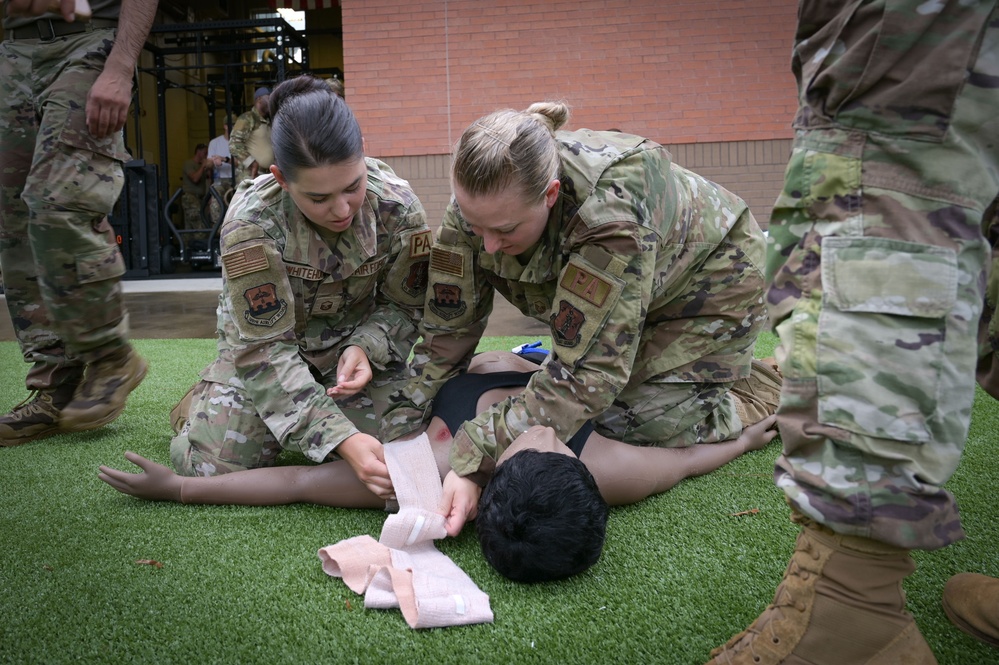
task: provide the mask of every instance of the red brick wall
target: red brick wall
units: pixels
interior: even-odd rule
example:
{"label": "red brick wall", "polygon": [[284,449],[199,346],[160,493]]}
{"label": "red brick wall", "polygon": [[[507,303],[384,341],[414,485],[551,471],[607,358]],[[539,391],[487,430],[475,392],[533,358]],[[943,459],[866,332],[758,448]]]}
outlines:
{"label": "red brick wall", "polygon": [[524,108],[536,100],[565,99],[574,111],[568,127],[617,128],[670,144],[787,139],[796,99],[789,63],[796,13],[796,0],[751,0],[736,3],[724,0],[586,0],[538,2],[534,0],[342,0],[346,95],[365,132],[369,154],[385,157],[446,154],[464,128],[478,117],[501,107]]}

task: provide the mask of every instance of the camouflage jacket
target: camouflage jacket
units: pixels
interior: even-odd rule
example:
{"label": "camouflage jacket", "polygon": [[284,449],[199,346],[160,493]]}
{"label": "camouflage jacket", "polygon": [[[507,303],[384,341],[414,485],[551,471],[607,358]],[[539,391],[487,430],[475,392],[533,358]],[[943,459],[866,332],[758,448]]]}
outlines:
{"label": "camouflage jacket", "polygon": [[222,383],[237,381],[252,398],[255,408],[284,449],[300,450],[314,461],[320,461],[344,439],[358,431],[339,410],[317,378],[331,375],[332,386],[340,352],[349,345],[363,348],[375,372],[402,369],[417,338],[424,300],[431,235],[422,205],[408,185],[385,164],[368,158],[367,197],[349,230],[324,239],[270,174],[241,184],[221,230],[223,283],[218,316],[219,356],[201,375],[207,380]]}
{"label": "camouflage jacket", "polygon": [[250,141],[254,131],[268,122],[257,112],[256,108],[252,108],[238,117],[230,133],[229,146],[231,157],[231,162],[237,169],[245,167],[244,162],[250,157]]}
{"label": "camouflage jacket", "polygon": [[441,384],[466,365],[480,340],[497,290],[523,313],[551,325],[553,352],[543,371],[535,374],[523,393],[500,404],[464,425],[452,446],[452,466],[460,475],[491,472],[492,463],[515,437],[534,424],[550,426],[565,440],[588,419],[603,412],[626,386],[650,381],[729,382],[748,374],[750,361],[742,337],[766,318],[760,290],[744,293],[725,292],[725,277],[749,264],[763,267],[765,239],[742,200],[715,184],[672,163],[668,152],[658,144],[636,136],[583,130],[558,133],[563,168],[560,196],[550,214],[546,234],[525,266],[515,257],[484,253],[482,243],[462,218],[452,199],[431,255],[424,338],[415,351],[414,376],[391,411],[386,438],[414,428]]}

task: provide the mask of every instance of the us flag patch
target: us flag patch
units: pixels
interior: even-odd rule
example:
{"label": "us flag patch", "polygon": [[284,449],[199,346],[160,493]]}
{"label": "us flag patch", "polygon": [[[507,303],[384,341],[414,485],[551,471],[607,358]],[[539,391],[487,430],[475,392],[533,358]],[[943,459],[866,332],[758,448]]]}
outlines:
{"label": "us flag patch", "polygon": [[265,270],[270,266],[262,244],[255,246],[225,254],[221,258],[226,273],[229,278],[235,278],[258,271]]}
{"label": "us flag patch", "polygon": [[461,253],[444,250],[434,246],[431,251],[430,256],[430,268],[441,272],[459,277],[463,277],[463,263]]}

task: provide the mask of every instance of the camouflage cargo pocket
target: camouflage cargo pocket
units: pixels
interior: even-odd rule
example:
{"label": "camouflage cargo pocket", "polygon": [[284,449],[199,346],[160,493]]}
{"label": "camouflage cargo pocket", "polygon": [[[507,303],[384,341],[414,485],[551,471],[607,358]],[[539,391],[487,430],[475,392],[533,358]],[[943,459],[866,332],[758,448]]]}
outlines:
{"label": "camouflage cargo pocket", "polygon": [[856,433],[914,443],[928,441],[940,390],[948,316],[957,304],[957,255],[949,249],[896,240],[862,237],[826,237],[822,243],[822,278],[824,300],[818,328],[817,363],[819,401],[818,407],[819,421]]}
{"label": "camouflage cargo pocket", "polygon": [[116,244],[96,252],[76,256],[77,279],[79,284],[93,283],[123,276],[126,271],[124,260]]}

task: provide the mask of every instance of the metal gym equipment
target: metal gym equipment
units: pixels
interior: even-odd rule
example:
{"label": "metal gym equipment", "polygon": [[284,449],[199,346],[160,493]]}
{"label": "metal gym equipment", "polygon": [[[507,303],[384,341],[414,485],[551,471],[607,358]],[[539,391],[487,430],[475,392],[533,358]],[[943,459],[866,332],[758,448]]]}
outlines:
{"label": "metal gym equipment", "polygon": [[[206,106],[210,136],[218,136],[214,113],[223,108],[230,128],[238,114],[246,111],[246,91],[262,85],[270,87],[297,73],[343,76],[339,68],[309,69],[308,43],[304,35],[291,27],[282,17],[261,19],[216,21],[155,25],[150,35],[159,35],[158,44],[146,43],[145,48],[153,55],[154,67],[139,68],[139,73],[154,76],[156,83],[159,159],[158,166],[135,159],[125,165],[125,187],[111,218],[126,264],[126,277],[143,277],[173,273],[177,264],[186,263],[193,268],[206,267],[218,269],[218,234],[228,201],[212,187],[200,206],[206,229],[178,229],[171,219],[180,196],[180,190],[171,193],[168,164],[166,92],[177,88],[200,97]],[[137,102],[133,104],[138,152],[142,155],[142,137],[139,121],[142,111]],[[168,65],[167,58],[195,55],[196,64]],[[198,82],[178,82],[170,78],[203,73]],[[209,213],[213,199],[221,207],[222,215],[213,220]],[[263,61],[244,61],[244,54],[264,53]],[[201,244],[187,237],[207,233],[207,240]]]}

